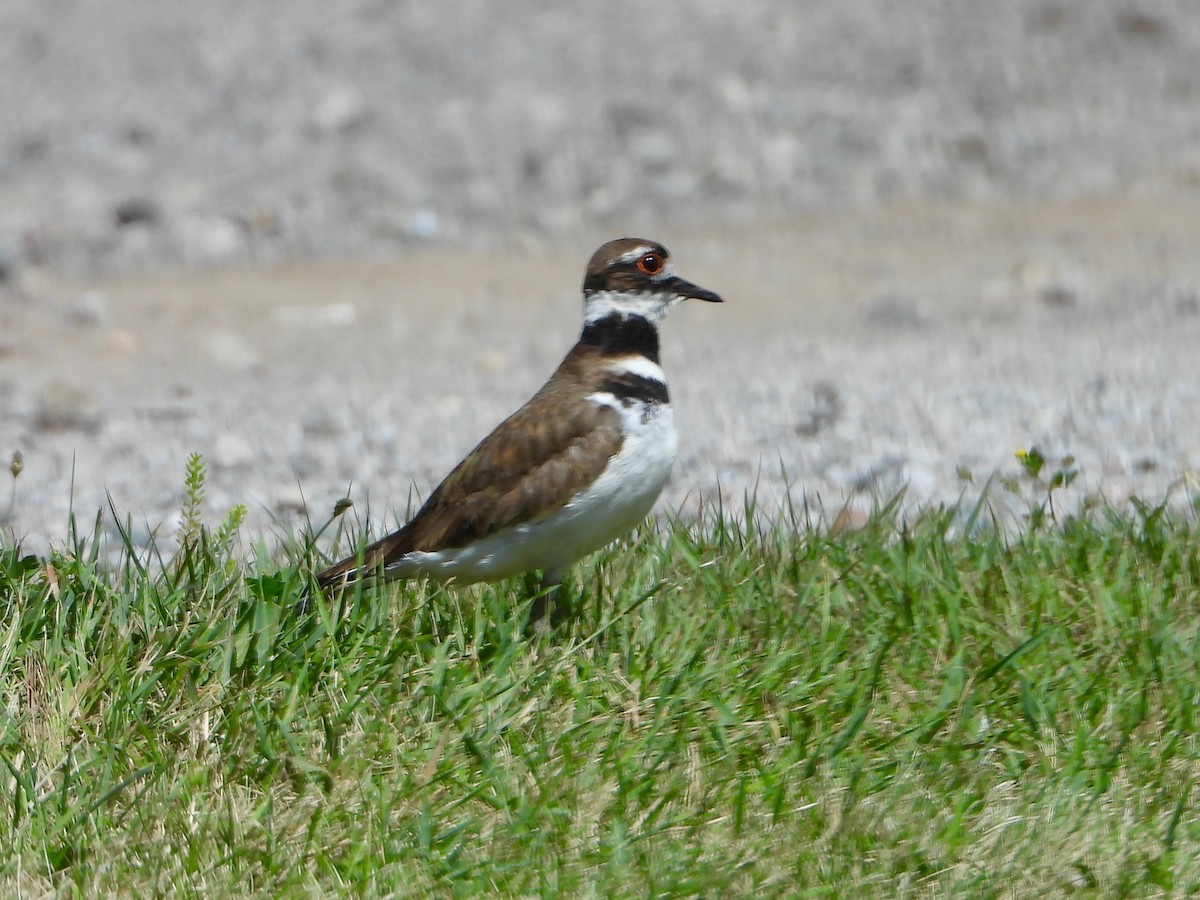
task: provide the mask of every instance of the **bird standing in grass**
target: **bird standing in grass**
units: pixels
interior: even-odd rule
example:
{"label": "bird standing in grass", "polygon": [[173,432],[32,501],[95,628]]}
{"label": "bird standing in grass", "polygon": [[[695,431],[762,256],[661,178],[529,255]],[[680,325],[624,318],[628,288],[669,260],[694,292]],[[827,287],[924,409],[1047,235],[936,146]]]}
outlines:
{"label": "bird standing in grass", "polygon": [[[546,614],[550,593],[572,563],[626,533],[645,518],[668,479],[677,451],[678,439],[664,372],[659,361],[659,324],[669,310],[686,299],[720,302],[719,295],[676,276],[666,248],[652,241],[628,238],[604,243],[589,260],[583,283],[584,317],[581,337],[545,385],[523,406],[503,422],[458,464],[405,526],[317,575],[321,590],[335,590],[363,577],[401,578],[422,576],[459,583],[496,580],[531,570],[541,570],[545,589],[532,610],[534,620]],[[555,622],[566,612],[560,602],[551,613]]]}

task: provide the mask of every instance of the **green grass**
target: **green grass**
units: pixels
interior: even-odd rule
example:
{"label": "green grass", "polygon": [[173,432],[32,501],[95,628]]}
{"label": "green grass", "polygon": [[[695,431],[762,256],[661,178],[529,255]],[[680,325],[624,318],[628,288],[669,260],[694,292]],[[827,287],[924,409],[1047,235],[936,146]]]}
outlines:
{"label": "green grass", "polygon": [[580,610],[570,629],[521,640],[526,594],[514,583],[455,590],[398,584],[295,611],[307,552],[296,548],[289,561],[233,552],[230,528],[214,537],[193,522],[179,560],[147,569],[128,552],[90,539],[47,561],[0,549],[0,895],[420,895],[720,896],[1154,896],[1200,892],[1200,831],[1196,713],[1200,679],[1200,542],[1191,518],[1148,508],[1039,525],[1021,534],[956,537],[952,512],[929,512],[905,523],[881,512],[864,529],[829,536],[789,522],[755,528],[721,518],[670,527],[611,548],[579,567]]}

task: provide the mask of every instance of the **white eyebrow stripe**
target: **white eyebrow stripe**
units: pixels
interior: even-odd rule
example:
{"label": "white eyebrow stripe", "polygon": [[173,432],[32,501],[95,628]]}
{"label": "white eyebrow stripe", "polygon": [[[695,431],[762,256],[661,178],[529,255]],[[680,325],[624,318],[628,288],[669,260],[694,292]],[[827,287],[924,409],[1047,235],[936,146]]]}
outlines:
{"label": "white eyebrow stripe", "polygon": [[635,263],[639,258],[657,249],[652,245],[642,245],[624,253],[609,262],[610,265]]}

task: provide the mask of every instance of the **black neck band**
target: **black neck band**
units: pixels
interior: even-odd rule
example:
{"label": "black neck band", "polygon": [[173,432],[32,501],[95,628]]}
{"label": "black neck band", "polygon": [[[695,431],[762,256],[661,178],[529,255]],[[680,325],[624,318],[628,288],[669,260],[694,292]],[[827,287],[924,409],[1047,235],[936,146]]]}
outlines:
{"label": "black neck band", "polygon": [[659,363],[659,340],[657,327],[642,316],[613,313],[584,326],[580,342],[597,348],[606,355],[625,355],[640,354],[654,362]]}

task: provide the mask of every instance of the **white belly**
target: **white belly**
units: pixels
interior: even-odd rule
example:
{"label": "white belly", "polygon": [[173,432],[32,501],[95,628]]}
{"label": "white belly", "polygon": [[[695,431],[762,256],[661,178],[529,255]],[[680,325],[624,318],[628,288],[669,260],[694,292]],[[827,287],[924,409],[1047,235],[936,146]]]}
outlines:
{"label": "white belly", "polygon": [[388,569],[393,575],[425,575],[464,582],[495,580],[538,568],[555,581],[565,567],[625,534],[646,517],[667,480],[677,453],[678,439],[670,404],[623,405],[609,394],[596,394],[590,399],[615,407],[623,416],[626,435],[621,448],[595,482],[558,510],[542,518],[496,533],[463,548],[409,554]]}

